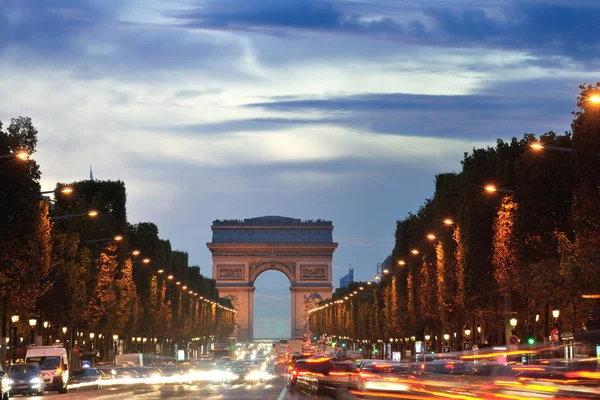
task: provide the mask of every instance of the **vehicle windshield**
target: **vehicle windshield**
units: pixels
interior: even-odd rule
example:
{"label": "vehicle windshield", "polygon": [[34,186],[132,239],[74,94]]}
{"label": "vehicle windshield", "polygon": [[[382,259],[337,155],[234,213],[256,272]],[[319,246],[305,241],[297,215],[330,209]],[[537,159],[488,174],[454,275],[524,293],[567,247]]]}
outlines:
{"label": "vehicle windshield", "polygon": [[39,372],[39,367],[36,365],[15,365],[10,367],[9,371],[9,375],[32,374]]}
{"label": "vehicle windshield", "polygon": [[35,363],[39,364],[40,369],[45,370],[52,369],[56,369],[60,367],[60,356],[40,356],[38,357],[28,357],[27,362]]}

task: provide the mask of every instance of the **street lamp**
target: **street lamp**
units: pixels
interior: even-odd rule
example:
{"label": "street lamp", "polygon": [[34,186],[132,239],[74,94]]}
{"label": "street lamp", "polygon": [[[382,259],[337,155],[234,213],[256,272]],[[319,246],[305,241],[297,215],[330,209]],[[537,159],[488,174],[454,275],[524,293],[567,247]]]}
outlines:
{"label": "street lamp", "polygon": [[419,254],[419,250],[415,249],[412,249],[411,252],[413,255],[417,255]]}
{"label": "street lamp", "polygon": [[403,260],[399,260],[398,263],[400,266],[403,266],[407,263]]}
{"label": "street lamp", "polygon": [[389,269],[385,268],[384,270],[383,268],[383,273],[386,274],[388,274],[390,272]]}
{"label": "street lamp", "polygon": [[19,315],[13,315],[11,316],[12,328],[12,336],[13,334],[12,343],[12,363],[14,364],[16,361],[16,357],[17,335],[17,325],[20,319]]}
{"label": "street lamp", "polygon": [[454,221],[452,219],[448,218],[444,219],[443,222],[444,224],[449,226],[454,224]]}
{"label": "street lamp", "polygon": [[490,193],[500,192],[503,193],[514,193],[514,191],[512,190],[507,189],[503,188],[499,188],[496,186],[491,184],[487,184],[489,185],[484,186],[484,190]]}
{"label": "street lamp", "polygon": [[426,235],[427,239],[432,241],[436,239],[436,236],[434,234],[430,233]]}
{"label": "street lamp", "polygon": [[28,320],[31,330],[30,329],[31,337],[31,344],[34,344],[35,340],[35,330],[37,323],[37,319],[33,318],[32,318]]}
{"label": "street lamp", "polygon": [[0,155],[0,159],[3,159],[16,158],[22,161],[26,161],[30,158],[30,154],[24,151],[20,151],[16,153],[7,154],[5,155]]}
{"label": "street lamp", "polygon": [[471,334],[471,330],[467,328],[467,329],[464,330],[464,334],[468,341],[468,337],[469,338]]}
{"label": "street lamp", "polygon": [[538,151],[545,150],[551,150],[565,152],[571,153],[576,151],[572,148],[559,147],[555,146],[548,146],[543,144],[539,142],[535,142],[529,145],[534,150]]}
{"label": "street lamp", "polygon": [[71,214],[59,216],[54,216],[50,217],[50,221],[56,221],[65,219],[70,218],[83,216],[87,216],[91,218],[94,218],[99,215],[99,212],[95,210],[91,210],[85,213]]}
{"label": "street lamp", "polygon": [[116,334],[115,333],[112,337],[114,346],[114,354],[116,357],[117,353],[118,347],[118,342],[119,336]]}

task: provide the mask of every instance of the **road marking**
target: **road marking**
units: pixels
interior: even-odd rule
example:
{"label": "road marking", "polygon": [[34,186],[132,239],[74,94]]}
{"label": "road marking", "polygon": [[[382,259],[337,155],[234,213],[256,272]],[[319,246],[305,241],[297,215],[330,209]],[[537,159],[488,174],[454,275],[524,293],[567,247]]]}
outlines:
{"label": "road marking", "polygon": [[277,400],[283,400],[285,397],[287,393],[287,387],[284,387],[282,391],[278,397]]}

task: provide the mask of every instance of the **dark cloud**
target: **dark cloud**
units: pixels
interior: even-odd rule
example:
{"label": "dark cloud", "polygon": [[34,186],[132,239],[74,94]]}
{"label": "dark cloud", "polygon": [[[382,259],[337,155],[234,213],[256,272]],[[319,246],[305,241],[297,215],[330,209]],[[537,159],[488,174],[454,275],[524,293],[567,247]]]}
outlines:
{"label": "dark cloud", "polygon": [[293,114],[300,112],[313,112],[339,119],[338,124],[379,133],[411,135],[452,138],[477,138],[494,139],[500,137],[519,136],[526,132],[542,133],[549,130],[562,131],[568,129],[572,117],[570,113],[574,107],[579,82],[575,80],[541,79],[524,82],[500,82],[481,89],[480,93],[471,95],[417,95],[404,93],[351,95],[327,98],[279,99],[273,101],[249,104],[248,107]]}
{"label": "dark cloud", "polygon": [[228,0],[211,1],[208,5],[203,4],[198,8],[189,10],[172,12],[168,14],[184,21],[185,26],[195,28],[221,28],[247,30],[257,30],[280,27],[313,30],[339,30],[353,32],[363,31],[368,32],[391,33],[399,33],[403,28],[391,18],[384,17],[369,21],[361,19],[359,15],[355,14],[348,15],[339,10],[334,2],[322,0],[258,0],[250,1]]}
{"label": "dark cloud", "polygon": [[474,5],[455,3],[447,7],[432,6],[427,1],[417,10],[412,7],[411,17],[407,20],[397,15],[386,15],[377,4],[363,3],[361,7],[347,6],[350,2],[325,0],[260,0],[251,2],[244,0],[218,0],[205,3],[200,7],[182,11],[174,11],[168,14],[181,20],[184,26],[193,28],[256,31],[280,34],[291,30],[324,31],[382,36],[395,41],[445,47],[488,47],[523,51],[539,55],[563,55],[585,63],[598,60],[600,47],[597,37],[600,33],[600,26],[597,22],[600,6],[590,3],[572,2],[568,4],[526,0],[497,2],[494,7],[485,2]]}
{"label": "dark cloud", "polygon": [[217,122],[181,125],[152,127],[149,129],[165,132],[169,132],[182,133],[188,135],[211,134],[216,134],[242,132],[259,132],[264,131],[283,130],[298,125],[330,125],[342,123],[343,119],[325,118],[320,119],[292,118],[255,118],[251,119],[225,120]]}

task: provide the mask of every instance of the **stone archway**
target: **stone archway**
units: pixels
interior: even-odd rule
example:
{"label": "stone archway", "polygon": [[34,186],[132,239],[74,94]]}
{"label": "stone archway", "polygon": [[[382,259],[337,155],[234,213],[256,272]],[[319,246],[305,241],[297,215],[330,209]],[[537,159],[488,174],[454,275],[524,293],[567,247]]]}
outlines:
{"label": "stone archway", "polygon": [[253,341],[253,313],[254,283],[259,275],[268,270],[277,270],[287,276],[290,282],[291,300],[291,337],[302,336],[306,331],[308,319],[308,311],[320,300],[330,298],[333,287],[331,283],[332,257],[337,245],[332,239],[333,224],[329,221],[317,220],[311,221],[275,216],[270,216],[239,220],[214,221],[212,226],[213,240],[207,245],[212,253],[213,261],[213,274],[220,296],[231,299],[236,310],[237,336],[239,341]]}

